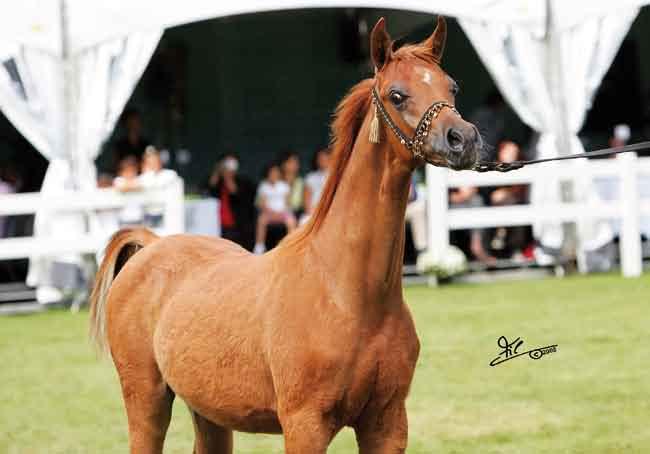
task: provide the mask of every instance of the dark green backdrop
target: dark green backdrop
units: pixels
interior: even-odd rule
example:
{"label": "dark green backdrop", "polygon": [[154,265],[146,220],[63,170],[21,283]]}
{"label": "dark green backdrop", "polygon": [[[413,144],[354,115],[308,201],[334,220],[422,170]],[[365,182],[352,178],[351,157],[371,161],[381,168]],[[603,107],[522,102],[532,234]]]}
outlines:
{"label": "dark green backdrop", "polygon": [[[172,46],[184,48],[186,57],[185,113],[179,133],[170,135],[165,129],[164,108],[151,94],[146,85],[154,83],[149,66],[130,103],[144,112],[146,133],[158,145],[172,149],[187,148],[192,154],[192,161],[185,167],[176,166],[190,181],[196,183],[205,177],[219,154],[226,150],[233,150],[240,154],[243,171],[256,179],[265,163],[285,148],[293,148],[303,156],[302,163],[305,171],[314,150],[328,143],[328,126],[334,107],[352,85],[371,74],[367,58],[352,61],[345,46],[344,10],[321,9],[264,13],[206,21],[172,29],[165,33],[161,48]],[[445,69],[460,82],[462,93],[458,101],[459,107],[468,115],[495,86],[459,27],[452,19],[444,63]],[[435,16],[403,12],[366,10],[361,13],[371,27],[380,15],[386,15],[389,29],[394,38],[406,35],[415,39],[425,38],[432,30]],[[108,152],[100,160],[100,166],[109,166]]]}

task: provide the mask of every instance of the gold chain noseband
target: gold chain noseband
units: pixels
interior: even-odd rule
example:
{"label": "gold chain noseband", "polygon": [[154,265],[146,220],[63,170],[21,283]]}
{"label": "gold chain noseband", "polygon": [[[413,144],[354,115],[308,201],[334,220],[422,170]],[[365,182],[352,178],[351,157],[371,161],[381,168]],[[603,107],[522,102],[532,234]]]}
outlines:
{"label": "gold chain noseband", "polygon": [[435,102],[426,110],[415,129],[413,137],[409,138],[394,122],[384,106],[375,87],[372,88],[372,101],[376,110],[374,115],[380,114],[385,122],[404,146],[418,158],[424,158],[421,149],[428,134],[433,120],[437,118],[441,111],[446,107],[453,111],[456,115],[460,116],[460,114],[453,105],[445,101],[439,101]]}
{"label": "gold chain noseband", "polygon": [[[394,122],[384,106],[375,87],[372,87],[372,99],[375,109],[375,117],[372,123],[378,123],[380,115],[402,144],[418,158],[424,159],[421,149],[427,136],[428,136],[432,121],[436,119],[444,107],[448,108],[460,117],[460,114],[453,105],[444,101],[434,102],[426,111],[416,127],[413,137],[409,138]],[[615,147],[565,156],[524,161],[504,162],[477,162],[472,170],[479,172],[486,172],[490,171],[505,172],[516,170],[528,165],[552,161],[603,156],[609,156],[622,153],[646,149],[650,149],[650,141],[646,141],[621,147]],[[378,124],[371,125],[371,142],[378,143],[379,139]]]}

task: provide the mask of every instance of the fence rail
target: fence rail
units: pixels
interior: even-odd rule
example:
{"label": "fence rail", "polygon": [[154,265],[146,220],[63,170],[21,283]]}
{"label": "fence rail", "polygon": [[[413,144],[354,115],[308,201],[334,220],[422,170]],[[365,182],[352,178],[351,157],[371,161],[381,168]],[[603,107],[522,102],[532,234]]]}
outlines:
{"label": "fence rail", "polygon": [[[543,222],[574,223],[578,225],[578,266],[585,272],[584,251],[584,242],[581,236],[581,225],[588,221],[609,219],[621,221],[620,240],[621,269],[624,276],[640,276],[642,265],[640,225],[641,216],[650,216],[650,199],[641,199],[638,185],[640,178],[650,181],[650,158],[638,158],[634,153],[619,155],[614,159],[588,160],[536,165],[508,173],[479,173],[468,171],[455,172],[430,166],[426,168],[428,198],[427,209],[429,220],[429,249],[439,253],[449,242],[449,230],[529,225]],[[618,187],[618,197],[614,200],[587,200],[584,194],[576,194],[576,202],[567,203],[555,202],[538,205],[519,205],[492,207],[460,208],[448,207],[448,189],[469,186],[475,187],[542,184],[563,181],[573,181],[576,189],[591,187],[585,184],[600,178],[616,179]]]}
{"label": "fence rail", "polygon": [[99,189],[91,191],[72,191],[62,192],[55,195],[47,195],[40,193],[26,193],[7,195],[0,195],[0,216],[28,215],[38,213],[45,213],[54,223],[58,216],[77,215],[85,220],[80,223],[86,226],[83,230],[44,236],[18,237],[0,239],[0,260],[25,258],[38,255],[47,256],[70,253],[96,253],[103,248],[110,233],[101,224],[103,220],[97,218],[99,213],[117,213],[128,205],[136,204],[144,206],[159,205],[163,208],[163,225],[158,231],[162,234],[180,233],[184,231],[184,193],[182,180],[178,179],[165,188],[132,193],[121,193],[111,189]]}
{"label": "fence rail", "polygon": [[[540,222],[579,223],[596,219],[611,219],[621,221],[620,242],[622,273],[626,276],[639,276],[642,268],[640,229],[641,215],[650,216],[650,199],[641,199],[637,183],[640,177],[650,180],[650,158],[638,158],[632,153],[612,159],[592,161],[583,160],[559,165],[543,164],[504,174],[495,173],[455,172],[427,165],[427,210],[429,221],[429,249],[439,251],[449,243],[449,230],[506,226],[531,225]],[[0,196],[0,216],[32,214],[45,210],[51,215],[76,214],[91,217],[98,212],[123,208],[131,203],[164,205],[164,224],[159,233],[166,234],[184,232],[183,183],[179,180],[167,188],[134,194],[124,194],[108,189],[80,192],[68,192],[52,195],[33,193]],[[579,202],[471,208],[450,208],[448,204],[448,189],[463,186],[499,186],[521,184],[541,184],[551,176],[554,180],[587,181],[603,177],[617,179],[619,197],[615,200],[588,202],[578,196]],[[30,257],[36,255],[53,255],[65,253],[97,253],[104,245],[108,236],[102,232],[98,233],[89,228],[82,232],[73,232],[69,235],[10,238],[0,240],[0,260]]]}

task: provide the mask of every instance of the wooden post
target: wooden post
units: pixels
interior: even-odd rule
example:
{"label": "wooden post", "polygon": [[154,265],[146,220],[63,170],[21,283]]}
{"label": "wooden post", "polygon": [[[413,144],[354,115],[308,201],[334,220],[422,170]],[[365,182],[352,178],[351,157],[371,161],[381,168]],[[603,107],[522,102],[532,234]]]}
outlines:
{"label": "wooden post", "polygon": [[448,193],[447,178],[448,170],[430,165],[426,165],[427,201],[428,242],[428,250],[434,257],[439,258],[449,243],[449,234],[447,213],[448,209]]}
{"label": "wooden post", "polygon": [[573,201],[580,204],[581,208],[577,217],[575,227],[576,236],[575,247],[577,269],[580,274],[587,274],[589,270],[587,264],[587,252],[585,248],[585,239],[589,224],[593,224],[596,220],[592,218],[586,218],[584,215],[589,208],[589,196],[588,191],[595,190],[593,180],[587,160],[576,160],[573,164],[576,170],[574,180],[574,196],[578,195]]}
{"label": "wooden post", "polygon": [[181,178],[177,178],[174,182],[170,184],[166,192],[168,193],[165,209],[164,220],[164,228],[166,234],[176,234],[185,232],[184,194],[183,180]]}
{"label": "wooden post", "polygon": [[622,161],[620,179],[621,177],[621,206],[622,216],[620,244],[621,270],[624,277],[637,277],[641,275],[642,271],[642,258],[640,230],[640,209],[639,204],[638,181],[636,169],[637,163],[637,157],[636,153],[625,153],[617,156],[617,159]]}

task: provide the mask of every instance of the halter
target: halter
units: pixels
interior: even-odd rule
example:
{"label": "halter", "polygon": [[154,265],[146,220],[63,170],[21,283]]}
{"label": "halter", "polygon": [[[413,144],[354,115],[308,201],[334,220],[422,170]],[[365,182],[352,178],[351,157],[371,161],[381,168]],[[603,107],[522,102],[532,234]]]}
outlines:
{"label": "halter", "polygon": [[444,101],[436,101],[426,110],[415,129],[413,137],[410,138],[397,126],[384,106],[375,87],[372,88],[372,101],[376,109],[375,116],[379,113],[383,119],[402,144],[418,158],[425,159],[421,151],[426,136],[428,136],[432,121],[436,119],[445,107],[451,110],[460,117],[460,114],[452,104]]}
{"label": "halter", "polygon": [[[383,104],[375,87],[372,88],[372,101],[375,107],[374,129],[371,124],[371,141],[378,144],[378,116],[380,115],[402,144],[418,158],[424,159],[421,149],[428,134],[432,123],[446,106],[460,117],[461,115],[453,105],[444,101],[436,101],[426,110],[415,129],[413,137],[409,138],[395,123]],[[486,172],[490,171],[505,172],[520,169],[528,165],[546,162],[592,157],[607,156],[650,148],[650,141],[620,147],[616,147],[552,158],[548,158],[525,161],[503,162],[477,162],[472,170],[479,172]]]}

